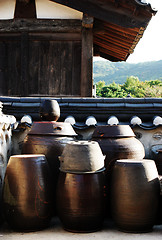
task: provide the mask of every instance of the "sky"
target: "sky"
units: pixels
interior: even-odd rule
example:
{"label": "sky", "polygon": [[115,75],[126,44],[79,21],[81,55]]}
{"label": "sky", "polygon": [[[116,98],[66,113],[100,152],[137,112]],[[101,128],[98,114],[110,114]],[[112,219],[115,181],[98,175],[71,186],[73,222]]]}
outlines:
{"label": "sky", "polygon": [[[133,63],[145,62],[150,61],[155,61],[162,60],[162,0],[147,0],[148,3],[148,1],[151,3],[152,7],[158,10],[158,11],[155,16],[153,16],[150,22],[145,31],[143,36],[140,40],[138,44],[137,44],[133,54],[132,55],[131,53],[126,62]],[[100,58],[98,58],[98,60],[103,60]]]}
{"label": "sky", "polygon": [[143,36],[137,45],[135,49],[133,54],[130,55],[127,61],[128,62],[133,63],[149,61],[153,61],[162,60],[162,0],[149,0],[149,1],[152,5],[152,7],[154,7],[159,10],[158,11],[155,16],[153,16],[148,26],[145,31]]}

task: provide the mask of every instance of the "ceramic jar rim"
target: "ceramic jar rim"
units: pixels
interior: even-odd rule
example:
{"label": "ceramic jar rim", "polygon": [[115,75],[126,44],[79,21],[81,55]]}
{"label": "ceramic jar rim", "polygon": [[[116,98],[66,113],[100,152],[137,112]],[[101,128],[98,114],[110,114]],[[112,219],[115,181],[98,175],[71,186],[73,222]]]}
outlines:
{"label": "ceramic jar rim", "polygon": [[60,168],[59,167],[60,172],[68,173],[81,175],[88,174],[100,173],[105,171],[105,167],[104,167],[100,169],[95,171],[86,171],[88,172],[80,171],[67,170],[63,170]]}

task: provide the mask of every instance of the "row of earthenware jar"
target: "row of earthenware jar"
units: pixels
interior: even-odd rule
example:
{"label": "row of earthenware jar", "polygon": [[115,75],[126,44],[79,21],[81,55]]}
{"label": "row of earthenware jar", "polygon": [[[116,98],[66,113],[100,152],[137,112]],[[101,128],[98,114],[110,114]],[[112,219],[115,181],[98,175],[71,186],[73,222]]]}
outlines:
{"label": "row of earthenware jar", "polygon": [[[72,142],[67,144],[60,159],[61,162],[56,194],[58,214],[65,230],[76,232],[90,232],[95,231],[101,228],[104,220],[105,203],[104,190],[105,185],[104,176],[104,158],[99,147],[96,142]],[[3,192],[3,209],[6,220],[13,229],[22,230],[34,230],[43,228],[48,226],[53,215],[52,211],[55,206],[52,192],[53,192],[49,171],[49,167],[44,155],[24,155],[13,155],[9,161],[5,177]],[[126,159],[124,160],[117,160],[113,169],[111,185],[111,208],[113,218],[119,229],[130,232],[141,232],[150,231],[155,223],[158,209],[160,188],[158,174],[154,161],[150,160],[136,160]],[[82,149],[86,149],[90,147],[88,157],[92,163],[88,165],[83,157],[83,162],[78,163],[77,147],[82,145]],[[76,158],[72,157],[75,162],[69,170],[70,158],[66,163],[66,155],[69,156],[72,151],[76,151]],[[93,162],[96,158],[91,156],[90,151],[95,147],[99,152],[95,151],[99,158],[100,164]],[[84,150],[79,156],[80,160],[85,154]]]}
{"label": "row of earthenware jar", "polygon": [[5,177],[3,191],[3,206],[5,219],[13,229],[32,230],[43,228],[48,226],[52,217],[57,214],[66,230],[76,232],[90,232],[95,231],[101,228],[105,217],[110,217],[112,211],[112,217],[119,228],[124,231],[135,232],[149,231],[155,223],[159,206],[160,187],[158,175],[155,163],[151,160],[142,160],[144,157],[144,149],[142,144],[136,139],[132,129],[128,126],[121,125],[113,126],[97,126],[91,139],[94,141],[75,141],[77,135],[70,124],[66,123],[56,122],[57,117],[54,111],[52,116],[45,113],[42,114],[44,122],[34,122],[31,130],[25,140],[22,151],[22,155],[11,157],[8,164]]}
{"label": "row of earthenware jar", "polygon": [[[48,226],[53,215],[53,209],[55,205],[52,192],[53,192],[49,171],[49,166],[44,155],[38,155],[34,154],[26,155],[19,155],[11,156],[7,168],[4,182],[3,193],[3,209],[5,218],[9,225],[14,229],[23,231],[28,230],[36,230],[44,228]],[[81,164],[82,171],[78,170],[77,155],[76,162],[71,169],[66,170],[66,152],[72,148],[76,149],[76,146],[81,145],[86,148],[92,145],[96,147],[100,151],[95,142],[73,142],[70,144],[66,144],[65,151],[61,157],[61,164],[56,193],[58,214],[64,228],[69,231],[76,232],[92,232],[101,228],[105,217],[105,204],[104,189],[105,185],[104,176],[103,157],[102,153],[97,153],[101,158],[101,165],[93,163],[95,158],[90,157],[92,162],[87,169],[87,164],[84,160]],[[125,159],[125,160],[116,160],[113,170],[111,182],[111,207],[113,219],[120,230],[130,232],[146,232],[152,230],[153,225],[156,223],[159,204],[160,185],[157,170],[153,160],[137,160]],[[85,154],[81,154],[80,159]],[[84,162],[86,167],[84,169]]]}

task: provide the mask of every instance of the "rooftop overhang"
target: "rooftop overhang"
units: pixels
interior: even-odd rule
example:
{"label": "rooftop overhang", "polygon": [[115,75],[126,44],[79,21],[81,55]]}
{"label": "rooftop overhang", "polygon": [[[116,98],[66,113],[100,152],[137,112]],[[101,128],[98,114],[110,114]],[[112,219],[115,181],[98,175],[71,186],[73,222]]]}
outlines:
{"label": "rooftop overhang", "polygon": [[128,0],[130,1],[122,0],[59,0],[50,0],[55,2],[77,10],[82,12],[94,18],[93,33],[94,52],[94,56],[100,56],[112,61],[125,61],[128,57],[133,51],[143,34],[147,26],[153,15],[157,12],[152,8],[150,4],[143,3],[139,0]]}

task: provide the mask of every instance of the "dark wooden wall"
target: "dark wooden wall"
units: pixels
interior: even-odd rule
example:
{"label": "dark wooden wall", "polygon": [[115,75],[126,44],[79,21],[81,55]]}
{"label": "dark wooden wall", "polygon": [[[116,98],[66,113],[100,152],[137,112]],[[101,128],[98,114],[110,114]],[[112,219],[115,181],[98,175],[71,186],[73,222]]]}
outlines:
{"label": "dark wooden wall", "polygon": [[0,33],[0,95],[13,96],[80,96],[81,88],[81,33],[48,33],[31,33],[24,31],[14,33],[16,32]]}

